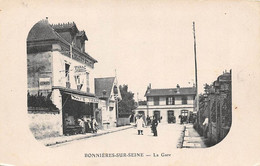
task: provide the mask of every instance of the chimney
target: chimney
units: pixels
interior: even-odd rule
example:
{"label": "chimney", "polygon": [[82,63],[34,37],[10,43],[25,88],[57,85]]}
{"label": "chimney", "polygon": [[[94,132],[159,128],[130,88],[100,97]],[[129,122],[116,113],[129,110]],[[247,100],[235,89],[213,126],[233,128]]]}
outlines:
{"label": "chimney", "polygon": [[178,83],[176,87],[177,87],[177,93],[180,93],[180,87]]}
{"label": "chimney", "polygon": [[150,82],[147,88],[147,89],[151,89],[151,84]]}
{"label": "chimney", "polygon": [[150,93],[151,85],[151,83],[149,83],[148,87],[147,85],[147,89],[146,93]]}

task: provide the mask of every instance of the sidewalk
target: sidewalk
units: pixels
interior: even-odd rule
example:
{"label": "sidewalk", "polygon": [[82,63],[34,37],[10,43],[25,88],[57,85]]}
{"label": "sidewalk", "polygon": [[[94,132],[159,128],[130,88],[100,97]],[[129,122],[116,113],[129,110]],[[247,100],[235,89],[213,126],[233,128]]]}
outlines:
{"label": "sidewalk", "polygon": [[185,125],[186,127],[184,136],[184,140],[183,143],[182,148],[205,148],[207,147],[204,142],[205,140],[205,138],[200,136],[197,132],[193,127],[193,124],[187,124]]}
{"label": "sidewalk", "polygon": [[64,136],[54,137],[42,139],[38,139],[38,141],[42,143],[46,146],[51,146],[64,143],[87,138],[94,137],[98,136],[115,132],[124,130],[129,129],[135,127],[132,125],[126,125],[128,126],[115,127],[110,129],[102,130],[98,130],[98,132],[94,134],[93,133],[77,134],[78,135]]}

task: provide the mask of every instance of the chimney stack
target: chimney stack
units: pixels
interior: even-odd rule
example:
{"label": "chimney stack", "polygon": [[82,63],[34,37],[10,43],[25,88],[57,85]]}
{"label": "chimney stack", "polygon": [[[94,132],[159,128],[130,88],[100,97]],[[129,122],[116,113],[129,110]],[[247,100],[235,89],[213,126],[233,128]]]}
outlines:
{"label": "chimney stack", "polygon": [[180,93],[180,87],[178,83],[176,87],[177,87],[177,93]]}

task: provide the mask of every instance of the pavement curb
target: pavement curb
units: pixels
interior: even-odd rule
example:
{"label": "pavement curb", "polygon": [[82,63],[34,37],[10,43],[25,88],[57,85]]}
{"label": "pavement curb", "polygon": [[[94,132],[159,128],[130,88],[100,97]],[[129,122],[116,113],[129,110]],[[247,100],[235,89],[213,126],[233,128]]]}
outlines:
{"label": "pavement curb", "polygon": [[178,148],[182,148],[183,146],[184,139],[185,135],[186,126],[183,126],[183,128],[181,132],[181,134],[178,140],[177,147]]}
{"label": "pavement curb", "polygon": [[135,126],[130,126],[128,127],[127,127],[120,129],[112,131],[108,131],[103,133],[99,133],[91,135],[83,136],[82,137],[69,140],[58,141],[54,143],[50,143],[44,144],[44,145],[49,147],[52,146],[65,143],[71,142],[77,140],[85,139],[88,138],[95,137],[107,134],[116,132],[132,128]]}

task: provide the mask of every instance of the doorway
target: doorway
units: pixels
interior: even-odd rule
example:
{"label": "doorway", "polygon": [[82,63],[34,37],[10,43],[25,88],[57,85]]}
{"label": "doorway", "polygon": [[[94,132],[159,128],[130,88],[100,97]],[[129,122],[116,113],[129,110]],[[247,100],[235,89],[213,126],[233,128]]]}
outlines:
{"label": "doorway", "polygon": [[188,110],[181,110],[181,113],[183,120],[181,121],[186,122],[187,122],[188,118]]}
{"label": "doorway", "polygon": [[167,113],[167,117],[168,123],[175,123],[176,121],[174,114],[174,111],[172,110],[168,110]]}
{"label": "doorway", "polygon": [[154,115],[156,119],[160,122],[161,122],[161,120],[160,111],[154,111]]}

